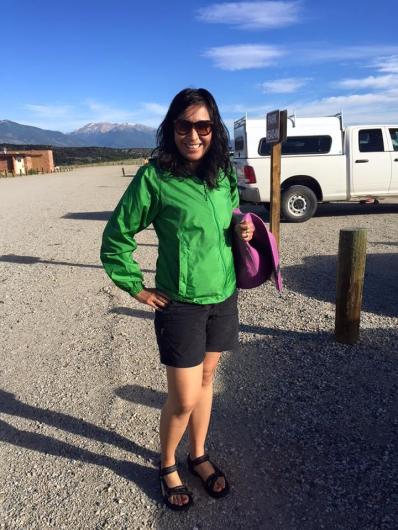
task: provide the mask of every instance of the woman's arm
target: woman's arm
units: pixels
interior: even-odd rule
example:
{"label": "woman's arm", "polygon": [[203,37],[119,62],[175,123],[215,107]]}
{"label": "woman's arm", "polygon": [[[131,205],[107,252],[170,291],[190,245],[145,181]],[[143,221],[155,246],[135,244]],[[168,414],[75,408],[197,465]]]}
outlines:
{"label": "woman's arm", "polygon": [[122,197],[107,224],[103,233],[100,257],[107,274],[118,287],[135,296],[144,289],[142,272],[137,262],[133,259],[132,254],[138,247],[134,237],[137,233],[144,229],[153,221],[160,209],[160,194],[158,177],[154,168],[150,166],[143,166],[139,170]]}

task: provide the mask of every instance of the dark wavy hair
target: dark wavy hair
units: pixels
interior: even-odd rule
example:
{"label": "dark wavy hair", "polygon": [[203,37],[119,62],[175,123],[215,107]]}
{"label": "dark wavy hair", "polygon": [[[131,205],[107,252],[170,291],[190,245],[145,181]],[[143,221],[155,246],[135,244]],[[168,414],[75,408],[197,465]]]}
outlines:
{"label": "dark wavy hair", "polygon": [[229,177],[232,170],[229,154],[229,136],[228,131],[222,120],[215,100],[210,92],[202,88],[197,89],[187,88],[179,92],[172,101],[165,117],[157,131],[157,146],[152,154],[159,168],[170,172],[179,177],[185,177],[193,173],[189,166],[189,162],[180,153],[174,141],[174,122],[189,106],[200,104],[206,106],[213,124],[212,129],[212,139],[208,150],[200,161],[195,174],[211,188],[217,187],[217,183],[220,169]]}

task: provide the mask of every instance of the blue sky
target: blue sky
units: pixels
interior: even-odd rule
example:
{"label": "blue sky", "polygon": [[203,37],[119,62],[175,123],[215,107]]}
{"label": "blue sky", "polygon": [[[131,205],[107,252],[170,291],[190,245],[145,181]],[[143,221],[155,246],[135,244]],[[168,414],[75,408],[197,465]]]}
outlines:
{"label": "blue sky", "polygon": [[286,108],[300,116],[316,116],[333,114],[343,110],[345,123],[398,123],[398,1],[382,0],[376,3],[352,0],[326,2],[308,0],[273,2],[211,2],[99,0],[36,0],[3,1],[1,7],[1,47],[0,118],[45,128],[68,132],[91,122],[101,121],[139,123],[157,127],[174,95],[185,86],[205,87],[214,94],[225,122],[231,128],[234,121],[247,112],[249,116],[264,116],[267,111]]}

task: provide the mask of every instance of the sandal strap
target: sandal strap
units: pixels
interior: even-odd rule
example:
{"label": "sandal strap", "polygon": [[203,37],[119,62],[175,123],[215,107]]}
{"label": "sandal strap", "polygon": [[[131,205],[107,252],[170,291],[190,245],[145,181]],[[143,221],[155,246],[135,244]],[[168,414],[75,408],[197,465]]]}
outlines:
{"label": "sandal strap", "polygon": [[210,460],[209,454],[207,453],[203,455],[192,460],[191,459],[189,455],[189,458],[190,464],[194,467],[201,464],[202,463]]}
{"label": "sandal strap", "polygon": [[167,495],[168,497],[174,495],[180,495],[184,494],[188,496],[192,496],[192,491],[191,493],[185,485],[182,485],[170,488],[166,485]]}
{"label": "sandal strap", "polygon": [[214,486],[218,478],[225,478],[224,474],[218,470],[216,470],[216,472],[212,474],[206,479],[205,484],[208,489],[213,490],[214,490]]}
{"label": "sandal strap", "polygon": [[178,470],[177,466],[175,463],[174,465],[163,468],[160,468],[160,476],[162,477],[166,475],[170,474]]}

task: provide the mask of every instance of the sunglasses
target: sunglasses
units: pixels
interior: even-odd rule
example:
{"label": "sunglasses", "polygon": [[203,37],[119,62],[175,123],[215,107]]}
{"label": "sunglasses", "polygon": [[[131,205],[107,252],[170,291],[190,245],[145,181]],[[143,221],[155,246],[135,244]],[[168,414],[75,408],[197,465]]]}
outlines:
{"label": "sunglasses", "polygon": [[199,136],[206,136],[210,134],[212,130],[213,123],[208,120],[201,120],[196,122],[192,122],[187,120],[182,119],[178,119],[174,121],[174,128],[176,133],[180,135],[187,135],[192,131],[193,127]]}

